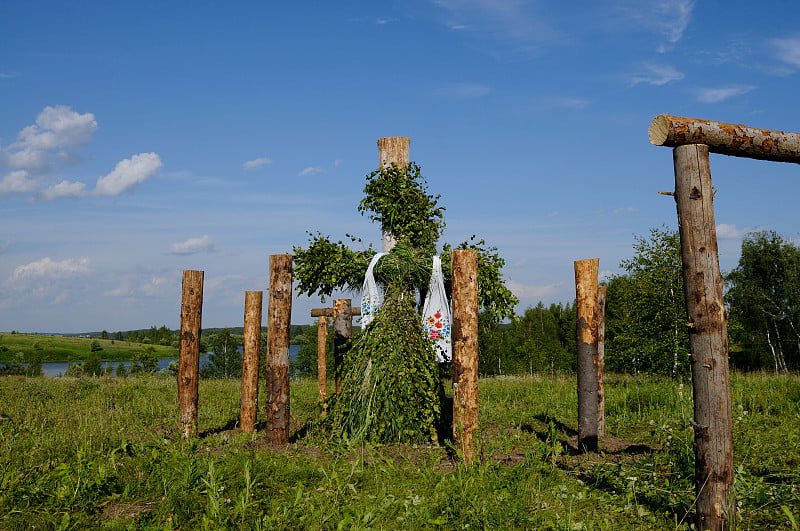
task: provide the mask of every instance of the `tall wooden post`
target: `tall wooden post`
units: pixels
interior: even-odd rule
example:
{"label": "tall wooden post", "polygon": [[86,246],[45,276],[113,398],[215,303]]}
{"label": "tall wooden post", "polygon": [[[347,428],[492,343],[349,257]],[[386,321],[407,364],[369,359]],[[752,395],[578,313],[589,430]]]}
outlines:
{"label": "tall wooden post", "polygon": [[598,383],[597,363],[598,315],[598,295],[597,286],[599,259],[574,261],[577,304],[577,324],[576,328],[577,350],[578,434],[578,446],[586,451],[596,451],[598,447],[598,401],[597,397]]}
{"label": "tall wooden post", "polygon": [[[410,137],[385,137],[378,139],[379,165],[382,168],[394,164],[401,169],[405,169],[410,163]],[[383,252],[389,252],[397,244],[394,236],[385,230],[382,231],[382,248]]]}
{"label": "tall wooden post", "polygon": [[341,390],[341,380],[343,365],[343,361],[349,341],[352,336],[352,322],[351,299],[335,299],[333,307],[334,357],[335,391],[338,394]]}
{"label": "tall wooden post", "polygon": [[292,256],[288,254],[270,255],[270,274],[267,341],[268,357],[266,385],[267,389],[266,412],[268,424],[268,440],[274,444],[287,444],[289,439],[290,401],[289,360],[290,331],[292,296]]}
{"label": "tall wooden post", "polygon": [[478,428],[478,290],[477,251],[456,249],[452,253],[453,336],[453,433],[456,445],[460,449],[467,464],[471,463],[474,455],[474,434]]}
{"label": "tall wooden post", "polygon": [[607,290],[607,286],[598,286],[598,323],[597,346],[597,378],[598,382],[597,401],[598,437],[601,438],[605,436],[605,411],[604,378],[604,355],[605,333],[606,302]]}
{"label": "tall wooden post", "polygon": [[179,427],[183,438],[192,438],[197,432],[198,400],[200,345],[204,271],[184,270],[183,274],[182,289],[178,378],[178,400],[181,413]]}
{"label": "tall wooden post", "polygon": [[325,403],[327,396],[327,362],[326,358],[327,350],[327,316],[319,316],[317,324],[317,354],[318,376],[319,401],[323,406],[323,415],[327,414],[327,406]]}
{"label": "tall wooden post", "polygon": [[694,403],[695,461],[695,483],[697,499],[697,528],[703,530],[735,529],[735,504],[731,496],[733,477],[733,454],[731,404],[726,315],[722,292],[722,277],[719,268],[708,145],[689,144],[676,147],[673,152],[675,175],[675,197],[678,215],[685,291],[689,321],[689,333]]}
{"label": "tall wooden post", "polygon": [[240,410],[240,428],[243,432],[252,433],[255,429],[257,415],[258,393],[258,380],[262,316],[262,305],[263,295],[261,291],[246,291],[245,296],[244,325],[244,338],[242,372],[242,392]]}

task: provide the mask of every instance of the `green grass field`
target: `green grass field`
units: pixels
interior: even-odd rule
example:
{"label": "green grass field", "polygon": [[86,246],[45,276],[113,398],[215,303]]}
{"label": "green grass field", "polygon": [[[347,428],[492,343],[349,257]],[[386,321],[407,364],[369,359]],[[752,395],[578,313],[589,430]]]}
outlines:
{"label": "green grass field", "polygon": [[[199,438],[183,442],[177,437],[177,396],[175,380],[158,378],[0,378],[0,529],[608,529],[689,529],[694,493],[690,387],[666,379],[610,375],[607,384],[607,437],[599,454],[584,456],[573,451],[576,423],[575,378],[566,377],[498,377],[480,381],[481,428],[475,465],[461,466],[445,446],[350,447],[316,442],[313,436],[300,437],[304,424],[317,415],[315,382],[292,382],[293,443],[286,448],[270,448],[261,436],[238,433],[239,382],[208,379],[200,384]],[[733,398],[736,478],[734,485],[740,529],[796,529],[800,519],[800,376],[733,375]]]}
{"label": "green grass field", "polygon": [[[95,354],[105,361],[123,361],[133,359],[143,348],[152,346],[158,358],[169,358],[178,357],[178,352],[176,348],[159,345],[150,345],[121,341],[60,336],[1,333],[0,338],[0,363],[8,362],[19,352],[23,352],[27,358],[32,355],[40,355],[43,362],[55,362],[84,361]],[[102,350],[94,352],[91,350],[93,342],[97,342]]]}

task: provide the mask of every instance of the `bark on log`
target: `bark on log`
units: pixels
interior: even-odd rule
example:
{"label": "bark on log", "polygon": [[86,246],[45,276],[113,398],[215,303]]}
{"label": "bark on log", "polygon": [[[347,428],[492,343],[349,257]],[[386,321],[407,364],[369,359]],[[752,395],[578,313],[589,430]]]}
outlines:
{"label": "bark on log", "polygon": [[597,378],[598,382],[597,393],[597,421],[598,425],[597,429],[598,437],[601,438],[605,436],[605,424],[604,377],[604,360],[605,326],[607,287],[602,285],[598,287],[598,316],[597,353]]}
{"label": "bark on log", "polygon": [[456,447],[460,449],[466,464],[472,463],[474,454],[474,434],[478,428],[478,292],[477,251],[456,249],[452,253],[453,342],[453,434]]}
{"label": "bark on log", "polygon": [[722,278],[719,266],[709,159],[709,148],[704,145],[684,145],[674,149],[675,193],[680,233],[685,295],[687,304],[694,403],[695,459],[695,483],[697,499],[697,529],[714,530],[736,529],[735,502],[730,495],[733,482],[733,454],[731,404],[726,315],[722,292]]}
{"label": "bark on log", "polygon": [[[320,308],[318,309],[312,309],[310,313],[311,317],[334,317],[334,308]],[[350,311],[350,315],[355,316],[361,316],[361,307],[353,307]]]}
{"label": "bark on log", "polygon": [[180,316],[181,322],[179,352],[179,364],[177,381],[178,385],[178,400],[181,413],[179,427],[182,437],[188,439],[197,434],[198,397],[200,345],[204,271],[183,270],[181,310]]}
{"label": "bark on log", "polygon": [[[385,137],[378,139],[379,166],[382,168],[394,164],[399,168],[404,169],[410,164],[410,137]],[[382,233],[382,248],[383,252],[389,252],[396,244],[396,240],[392,234],[384,230]]]}
{"label": "bark on log", "polygon": [[341,373],[343,366],[343,359],[348,347],[348,343],[352,335],[352,316],[351,299],[335,299],[333,308],[334,358],[335,392],[338,394],[341,390]]}
{"label": "bark on log", "polygon": [[292,256],[288,254],[270,256],[270,280],[269,291],[267,343],[268,350],[266,411],[268,426],[268,439],[271,443],[281,445],[288,443],[289,437],[290,404],[289,359],[291,312],[292,298]]}
{"label": "bark on log", "polygon": [[246,433],[252,433],[255,429],[257,417],[258,393],[258,375],[259,369],[263,295],[261,291],[246,291],[245,296],[244,325],[244,338],[243,353],[240,416],[240,429]]}
{"label": "bark on log", "polygon": [[323,408],[323,416],[327,415],[327,406],[326,402],[327,394],[327,366],[326,362],[327,346],[327,316],[319,316],[317,326],[317,351],[318,379],[319,401]]}
{"label": "bark on log", "polygon": [[696,144],[706,144],[710,152],[734,156],[773,161],[800,163],[800,134],[787,132],[760,129],[740,124],[736,125],[708,120],[672,116],[664,114],[654,117],[649,129],[649,139],[652,144],[671,147]]}
{"label": "bark on log", "polygon": [[598,384],[597,362],[598,320],[598,287],[597,283],[599,263],[599,259],[574,261],[577,305],[576,333],[577,347],[577,384],[578,406],[578,446],[585,451],[596,452],[598,447],[598,400],[597,396]]}

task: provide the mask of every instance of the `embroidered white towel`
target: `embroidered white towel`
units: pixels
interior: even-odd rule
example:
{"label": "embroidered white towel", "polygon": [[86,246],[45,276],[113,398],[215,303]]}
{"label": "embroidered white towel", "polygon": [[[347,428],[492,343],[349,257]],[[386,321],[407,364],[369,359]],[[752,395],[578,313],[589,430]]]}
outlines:
{"label": "embroidered white towel", "polygon": [[423,308],[423,327],[429,338],[433,340],[438,362],[450,361],[452,357],[451,330],[451,318],[450,309],[445,290],[440,258],[438,255],[433,257],[433,265],[430,283]]}
{"label": "embroidered white towel", "polygon": [[361,325],[363,330],[375,317],[378,313],[383,301],[381,292],[376,283],[373,273],[374,267],[379,259],[387,254],[381,252],[374,255],[369,264],[365,277],[361,292]]}

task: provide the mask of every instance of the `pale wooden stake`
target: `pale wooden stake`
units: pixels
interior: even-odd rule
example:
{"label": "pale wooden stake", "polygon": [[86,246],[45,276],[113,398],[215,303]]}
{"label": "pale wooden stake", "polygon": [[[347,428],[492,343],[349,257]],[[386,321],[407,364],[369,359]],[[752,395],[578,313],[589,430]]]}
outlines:
{"label": "pale wooden stake", "polygon": [[689,333],[694,403],[694,418],[691,422],[695,433],[695,480],[697,516],[696,528],[704,530],[736,529],[735,502],[730,495],[733,481],[733,453],[731,403],[726,316],[722,290],[723,282],[719,266],[708,145],[685,145],[674,148],[675,192],[679,225],[685,292],[689,322]]}
{"label": "pale wooden stake", "polygon": [[343,365],[343,361],[349,341],[352,336],[352,316],[351,299],[335,299],[333,308],[334,358],[335,392],[338,394],[341,390],[341,380]]}
{"label": "pale wooden stake", "polygon": [[181,320],[179,354],[178,381],[178,400],[181,413],[179,424],[179,428],[183,438],[187,439],[196,435],[197,430],[199,374],[200,345],[204,271],[183,270],[181,310],[180,316]]}
{"label": "pale wooden stake", "polygon": [[577,324],[576,328],[577,352],[578,433],[578,446],[581,450],[593,452],[598,449],[598,400],[597,396],[598,386],[597,358],[598,322],[598,287],[597,283],[599,263],[599,259],[574,261],[577,305]]}
{"label": "pale wooden stake", "polygon": [[290,401],[289,358],[292,293],[292,256],[288,254],[270,256],[270,274],[267,341],[268,357],[266,385],[267,390],[266,408],[268,439],[273,444],[287,444],[289,439]]}
{"label": "pale wooden stake", "polygon": [[457,249],[452,251],[453,348],[453,434],[456,445],[460,450],[466,463],[471,463],[474,455],[474,435],[478,428],[478,290],[477,251]]}
{"label": "pale wooden stake", "polygon": [[[378,139],[379,166],[382,168],[394,164],[399,168],[404,169],[410,164],[410,137],[385,137]],[[383,252],[389,252],[397,244],[394,236],[385,230],[382,231],[382,248]]]}
{"label": "pale wooden stake", "polygon": [[318,379],[319,401],[323,408],[323,417],[327,412],[327,406],[326,402],[327,394],[327,362],[326,358],[327,350],[327,316],[319,316],[317,324],[317,353]]}
{"label": "pale wooden stake", "polygon": [[598,287],[598,326],[597,349],[597,370],[598,388],[597,403],[598,425],[598,437],[601,438],[605,436],[605,406],[604,383],[604,355],[605,333],[606,301],[607,287],[602,285]]}
{"label": "pale wooden stake", "polygon": [[263,292],[259,291],[246,291],[245,296],[244,325],[244,336],[242,374],[242,390],[240,410],[240,429],[246,433],[252,433],[255,429],[257,417],[258,393],[258,375],[259,371]]}

